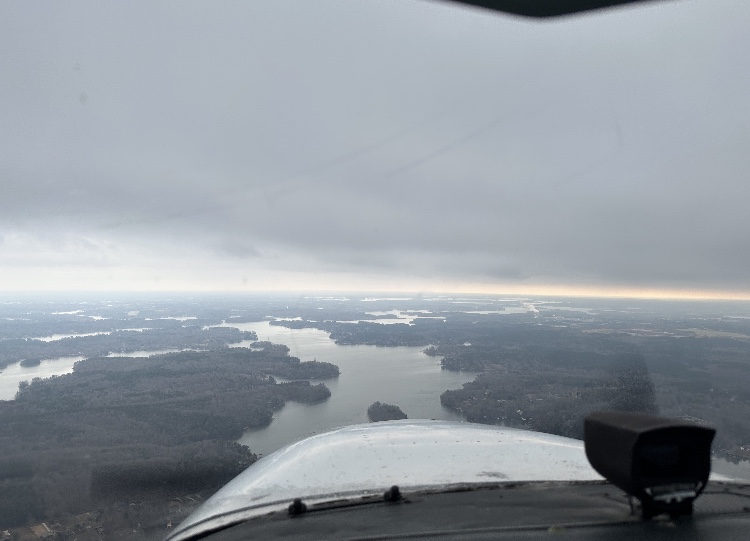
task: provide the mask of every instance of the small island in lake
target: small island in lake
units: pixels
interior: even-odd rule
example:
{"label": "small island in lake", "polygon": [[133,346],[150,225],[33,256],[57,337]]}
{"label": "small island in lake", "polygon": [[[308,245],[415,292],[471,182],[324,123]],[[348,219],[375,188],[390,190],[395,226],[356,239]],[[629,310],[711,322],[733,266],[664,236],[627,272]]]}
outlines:
{"label": "small island in lake", "polygon": [[28,358],[30,359],[25,359],[21,360],[19,364],[23,367],[32,367],[39,366],[41,363],[41,359],[35,358]]}
{"label": "small island in lake", "polygon": [[367,412],[370,422],[375,422],[393,420],[408,419],[407,415],[397,406],[379,402],[374,403],[368,408]]}

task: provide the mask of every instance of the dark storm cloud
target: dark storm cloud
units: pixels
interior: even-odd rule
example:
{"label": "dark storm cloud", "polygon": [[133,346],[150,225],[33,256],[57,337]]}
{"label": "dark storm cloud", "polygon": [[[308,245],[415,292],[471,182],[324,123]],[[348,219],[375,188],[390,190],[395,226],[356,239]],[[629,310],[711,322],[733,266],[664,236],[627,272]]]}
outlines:
{"label": "dark storm cloud", "polygon": [[543,24],[496,16],[439,3],[414,0],[395,2],[296,2],[30,5],[21,1],[0,6],[0,147],[0,232],[5,264],[53,267],[83,261],[89,266],[136,265],[142,257],[158,267],[160,258],[192,258],[205,267],[245,263],[273,270],[372,273],[493,283],[545,282],[643,287],[747,289],[746,270],[750,261],[750,191],[746,178],[750,130],[750,66],[744,59],[750,10],[744,3],[677,2]]}

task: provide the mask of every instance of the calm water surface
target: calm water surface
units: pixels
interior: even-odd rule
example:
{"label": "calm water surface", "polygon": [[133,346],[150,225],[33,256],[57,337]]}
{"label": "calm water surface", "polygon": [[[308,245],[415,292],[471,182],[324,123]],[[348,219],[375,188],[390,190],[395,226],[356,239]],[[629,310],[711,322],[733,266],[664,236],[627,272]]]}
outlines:
{"label": "calm water surface", "polygon": [[330,362],[339,366],[341,373],[338,378],[324,381],[332,393],[327,401],[312,406],[289,402],[276,414],[270,426],[259,430],[248,430],[239,441],[257,453],[266,454],[282,446],[308,436],[345,425],[368,422],[366,410],[376,400],[397,405],[412,419],[464,420],[461,416],[441,406],[439,397],[445,390],[460,388],[463,383],[473,380],[476,374],[468,372],[449,372],[441,369],[440,358],[430,357],[422,353],[423,347],[383,347],[359,345],[336,345],[326,332],[315,329],[293,329],[272,325],[268,321],[255,323],[226,323],[225,325],[256,332],[259,340],[285,344],[290,348],[290,354],[304,361],[316,360]]}
{"label": "calm water surface", "polygon": [[21,366],[20,362],[7,366],[0,371],[0,400],[13,400],[19,388],[19,384],[23,381],[31,382],[32,378],[48,378],[54,376],[72,372],[75,362],[85,359],[84,357],[76,356],[74,357],[63,357],[54,359],[42,360],[38,366],[26,367]]}

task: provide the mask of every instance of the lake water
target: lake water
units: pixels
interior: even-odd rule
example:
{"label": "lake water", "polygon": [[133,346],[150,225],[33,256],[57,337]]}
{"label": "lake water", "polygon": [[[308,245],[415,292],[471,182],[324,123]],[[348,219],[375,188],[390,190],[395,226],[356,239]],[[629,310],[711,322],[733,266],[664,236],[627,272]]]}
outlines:
{"label": "lake water", "polygon": [[728,461],[720,458],[712,458],[712,471],[737,480],[741,480],[745,482],[750,482],[750,461],[741,461],[737,464]]}
{"label": "lake water", "polygon": [[7,366],[0,371],[0,400],[14,400],[20,384],[23,381],[30,381],[34,378],[48,378],[55,375],[59,375],[72,372],[74,363],[84,359],[84,357],[76,356],[74,357],[63,357],[54,359],[42,360],[40,364],[36,366],[28,367],[21,366],[20,362]]}
{"label": "lake water", "polygon": [[373,402],[379,401],[397,405],[412,419],[464,420],[461,416],[440,405],[440,394],[449,389],[461,388],[462,384],[474,379],[475,373],[445,371],[441,369],[440,358],[425,355],[420,347],[383,347],[360,345],[336,345],[326,332],[315,329],[293,329],[272,325],[267,321],[255,323],[227,323],[223,325],[257,333],[259,340],[288,345],[291,355],[306,361],[314,360],[330,362],[339,366],[341,373],[338,378],[323,381],[332,392],[330,399],[318,404],[308,405],[290,402],[275,414],[271,426],[258,430],[248,430],[239,441],[248,446],[256,453],[267,454],[282,446],[308,436],[350,424],[368,422],[366,410]]}

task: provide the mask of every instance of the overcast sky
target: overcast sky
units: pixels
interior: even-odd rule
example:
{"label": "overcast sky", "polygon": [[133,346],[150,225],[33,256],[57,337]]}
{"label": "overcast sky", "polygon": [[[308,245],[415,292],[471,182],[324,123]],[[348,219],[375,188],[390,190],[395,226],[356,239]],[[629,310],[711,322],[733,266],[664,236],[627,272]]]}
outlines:
{"label": "overcast sky", "polygon": [[750,3],[745,1],[684,0],[539,23],[427,0],[252,1],[248,2],[0,2],[0,290],[266,290],[281,289],[627,293],[750,296]]}

